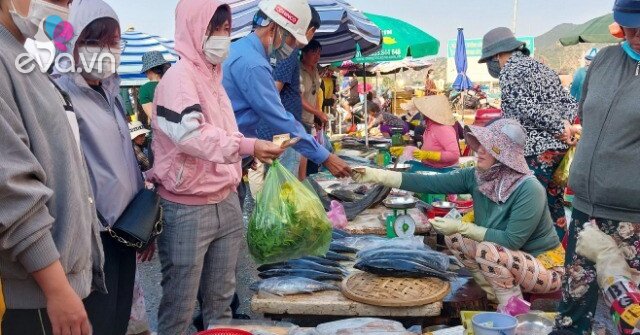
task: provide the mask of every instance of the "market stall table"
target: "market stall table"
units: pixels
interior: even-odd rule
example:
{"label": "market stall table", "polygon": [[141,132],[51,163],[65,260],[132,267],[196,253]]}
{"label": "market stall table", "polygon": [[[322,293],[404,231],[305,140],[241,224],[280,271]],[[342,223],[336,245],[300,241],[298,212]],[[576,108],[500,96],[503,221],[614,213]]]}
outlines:
{"label": "market stall table", "polygon": [[252,310],[256,312],[263,313],[267,316],[275,318],[302,316],[334,316],[342,318],[355,317],[420,318],[439,316],[443,306],[442,302],[436,302],[425,306],[396,308],[390,307],[382,307],[369,305],[353,301],[348,299],[339,291],[326,291],[307,295],[296,295],[281,297],[276,296],[272,297],[268,297],[256,295],[252,298],[251,305]]}

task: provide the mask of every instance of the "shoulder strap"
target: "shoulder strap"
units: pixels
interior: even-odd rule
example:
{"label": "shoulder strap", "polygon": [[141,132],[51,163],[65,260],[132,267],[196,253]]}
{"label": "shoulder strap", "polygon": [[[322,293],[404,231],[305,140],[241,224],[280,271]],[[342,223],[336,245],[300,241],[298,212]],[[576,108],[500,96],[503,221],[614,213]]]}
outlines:
{"label": "shoulder strap", "polygon": [[50,77],[48,77],[48,79],[62,96],[64,103],[63,108],[64,106],[65,111],[72,112],[74,112],[74,108],[70,97],[65,91],[61,89],[59,85]]}

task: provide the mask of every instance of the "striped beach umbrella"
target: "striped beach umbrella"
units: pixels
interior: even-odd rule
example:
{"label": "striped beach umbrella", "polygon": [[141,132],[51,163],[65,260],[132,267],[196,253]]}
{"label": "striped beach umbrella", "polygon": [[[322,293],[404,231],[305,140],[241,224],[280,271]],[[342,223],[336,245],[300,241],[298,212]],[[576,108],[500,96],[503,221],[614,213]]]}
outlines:
{"label": "striped beach umbrella", "polygon": [[[321,19],[321,25],[314,37],[319,41],[323,48],[320,61],[323,64],[351,59],[355,56],[358,48],[363,55],[368,55],[379,50],[382,44],[382,33],[378,27],[366,17],[363,13],[352,6],[345,0],[309,0],[309,4],[317,10]],[[225,0],[230,6],[232,10],[232,35],[234,39],[248,35],[252,30],[253,18],[258,9],[259,0]]]}
{"label": "striped beach umbrella", "polygon": [[178,60],[178,56],[174,49],[174,41],[157,36],[150,35],[135,31],[134,29],[130,29],[122,34],[122,40],[126,42],[125,48],[122,54],[121,63],[118,69],[118,72],[122,80],[121,86],[139,86],[147,82],[148,80],[145,74],[140,73],[142,66],[142,57],[146,52],[153,51],[160,51],[168,62],[174,63]]}

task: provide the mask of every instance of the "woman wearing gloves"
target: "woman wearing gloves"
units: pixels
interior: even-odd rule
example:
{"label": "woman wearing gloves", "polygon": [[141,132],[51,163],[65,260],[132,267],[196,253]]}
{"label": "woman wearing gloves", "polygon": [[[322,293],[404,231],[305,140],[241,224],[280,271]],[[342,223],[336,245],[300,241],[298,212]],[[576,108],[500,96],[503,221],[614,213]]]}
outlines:
{"label": "woman wearing gloves", "polygon": [[464,169],[440,175],[419,175],[372,169],[361,170],[353,177],[360,182],[376,182],[414,192],[437,194],[472,194],[474,202],[475,224],[447,219],[432,220],[433,227],[446,236],[446,244],[453,253],[471,272],[475,280],[487,293],[489,298],[503,305],[512,297],[522,297],[522,292],[543,293],[554,292],[560,288],[563,271],[564,252],[554,229],[544,195],[544,188],[532,175],[527,166],[523,153],[527,135],[521,125],[515,120],[501,119],[484,128],[472,126],[465,128],[465,140],[478,154],[477,167]]}
{"label": "woman wearing gloves", "polygon": [[[442,95],[435,95],[426,97],[414,98],[413,103],[418,111],[425,117],[425,122],[426,130],[424,131],[422,149],[413,151],[413,157],[421,163],[413,163],[411,172],[424,171],[426,170],[431,171],[448,172],[451,166],[458,164],[460,156],[460,149],[458,143],[458,136],[454,127],[455,123],[452,110],[446,97]],[[392,148],[391,152],[394,156],[398,156],[402,154],[403,148]]]}
{"label": "woman wearing gloves", "polygon": [[239,133],[229,99],[222,85],[222,63],[227,56],[230,43],[231,11],[228,5],[212,0],[182,0],[177,4],[175,46],[181,60],[168,70],[156,89],[152,119],[154,138],[152,146],[156,161],[148,176],[157,184],[165,217],[164,231],[157,239],[163,279],[161,283],[163,292],[158,315],[158,335],[185,334],[193,316],[198,290],[202,299],[202,309],[205,325],[232,318],[230,306],[235,290],[235,270],[242,237],[242,212],[236,190],[242,178],[241,157],[253,155],[264,163],[276,158],[284,151],[270,142],[246,138]]}
{"label": "woman wearing gloves", "polygon": [[563,202],[564,188],[553,182],[552,177],[569,148],[567,144],[578,131],[576,127],[570,124],[577,112],[577,103],[562,86],[558,75],[552,69],[529,56],[530,52],[524,42],[517,40],[509,28],[499,27],[488,32],[483,39],[483,48],[480,63],[486,63],[489,72],[492,77],[499,79],[504,117],[518,120],[526,130],[528,136],[524,153],[527,163],[538,179],[547,190],[547,198],[551,216],[555,223],[558,236],[562,240],[566,229],[566,221]]}

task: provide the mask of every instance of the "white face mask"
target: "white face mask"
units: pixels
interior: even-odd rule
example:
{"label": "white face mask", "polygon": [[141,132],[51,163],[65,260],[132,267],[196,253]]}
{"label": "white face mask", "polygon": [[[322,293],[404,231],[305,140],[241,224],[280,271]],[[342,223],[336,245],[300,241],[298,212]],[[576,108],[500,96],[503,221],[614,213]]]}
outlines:
{"label": "white face mask", "polygon": [[27,15],[23,16],[19,13],[17,11],[13,2],[15,0],[11,0],[11,4],[10,13],[14,22],[22,34],[26,38],[34,38],[38,32],[39,27],[47,17],[57,15],[65,21],[68,19],[68,8],[67,8],[49,3],[43,0],[31,0],[30,6]]}
{"label": "white face mask", "polygon": [[231,37],[225,36],[205,36],[203,43],[203,51],[207,59],[211,64],[216,65],[221,64],[228,57],[231,41]]}
{"label": "white face mask", "polygon": [[79,62],[75,65],[80,68],[84,77],[93,80],[103,80],[110,77],[115,74],[120,63],[121,52],[120,49],[112,48],[99,51],[95,50],[97,47],[84,46],[78,47]]}

